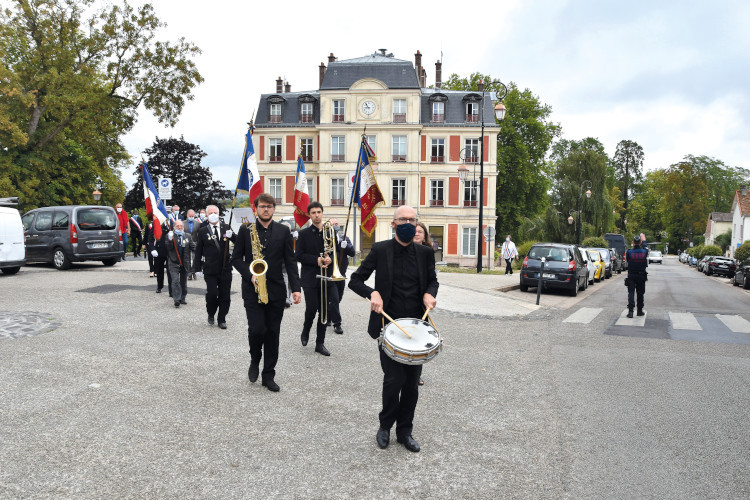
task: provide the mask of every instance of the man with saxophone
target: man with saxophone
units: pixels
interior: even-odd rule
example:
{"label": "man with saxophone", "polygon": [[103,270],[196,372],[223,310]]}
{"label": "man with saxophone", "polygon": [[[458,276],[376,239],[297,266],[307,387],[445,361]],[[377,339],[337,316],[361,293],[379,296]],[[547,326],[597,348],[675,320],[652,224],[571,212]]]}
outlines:
{"label": "man with saxophone", "polygon": [[329,321],[340,325],[341,321],[339,310],[338,290],[335,281],[320,277],[334,278],[333,254],[327,252],[337,247],[336,236],[329,223],[323,223],[323,207],[318,201],[309,203],[307,211],[310,216],[310,226],[300,231],[296,245],[295,257],[297,261],[301,263],[301,282],[305,298],[305,316],[301,339],[302,346],[307,346],[310,330],[317,314],[319,319],[316,324],[316,343],[315,352],[325,356],[330,356],[330,352],[324,344],[326,331]]}
{"label": "man with saxophone", "polygon": [[198,278],[204,277],[207,291],[206,298],[207,321],[209,325],[213,325],[216,317],[220,329],[227,329],[226,316],[230,307],[230,298],[232,277],[231,254],[229,250],[229,241],[235,242],[237,238],[233,233],[229,225],[220,221],[219,216],[219,208],[215,205],[210,205],[205,208],[208,215],[207,225],[198,228],[197,223],[194,238],[196,242],[196,248],[194,254],[193,271]]}
{"label": "man with saxophone", "polygon": [[[374,339],[378,338],[384,323],[381,313],[385,313],[395,320],[402,318],[420,318],[425,309],[434,309],[439,285],[435,271],[434,251],[429,247],[412,243],[418,221],[416,211],[410,206],[400,206],[395,212],[392,226],[395,230],[395,238],[373,244],[371,251],[350,279],[349,288],[359,295],[370,300],[371,313],[368,326],[368,334]],[[383,407],[379,415],[380,427],[376,435],[376,442],[381,449],[389,445],[391,427],[396,424],[397,441],[411,452],[420,452],[420,445],[412,438],[413,420],[418,399],[418,385],[423,365],[407,365],[396,362],[379,349],[381,367],[384,372],[382,394]],[[374,290],[365,283],[374,271],[376,273]]]}
{"label": "man with saxophone", "polygon": [[248,337],[251,359],[248,374],[250,382],[256,382],[259,375],[259,365],[262,357],[264,362],[262,373],[262,385],[275,393],[281,389],[275,381],[275,366],[278,359],[280,328],[285,309],[286,295],[286,286],[281,272],[285,266],[287,273],[294,303],[298,305],[301,301],[300,285],[296,262],[294,258],[292,238],[289,228],[272,220],[276,205],[274,197],[267,193],[262,193],[254,201],[257,220],[248,227],[244,226],[240,227],[231,261],[233,266],[242,276],[242,294],[248,322]]}

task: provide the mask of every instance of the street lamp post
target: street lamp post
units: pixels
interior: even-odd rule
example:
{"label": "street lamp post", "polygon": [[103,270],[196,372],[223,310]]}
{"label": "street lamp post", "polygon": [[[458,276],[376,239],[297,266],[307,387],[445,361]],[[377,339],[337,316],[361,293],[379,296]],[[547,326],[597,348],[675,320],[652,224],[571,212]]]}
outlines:
{"label": "street lamp post", "polygon": [[592,181],[588,180],[584,180],[580,185],[579,194],[578,204],[577,227],[577,244],[580,245],[581,243],[581,209],[583,194],[583,188],[588,182],[588,188],[585,194],[587,198],[590,198],[592,193],[590,188],[593,186]]}

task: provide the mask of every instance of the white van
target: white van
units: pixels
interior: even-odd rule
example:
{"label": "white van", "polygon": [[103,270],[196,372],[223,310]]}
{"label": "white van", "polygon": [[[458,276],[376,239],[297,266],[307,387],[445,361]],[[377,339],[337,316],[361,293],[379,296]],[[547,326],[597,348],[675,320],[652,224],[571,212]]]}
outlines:
{"label": "white van", "polygon": [[20,270],[21,266],[25,265],[25,249],[24,230],[19,211],[13,208],[5,207],[0,206],[0,270],[5,274],[15,274]]}

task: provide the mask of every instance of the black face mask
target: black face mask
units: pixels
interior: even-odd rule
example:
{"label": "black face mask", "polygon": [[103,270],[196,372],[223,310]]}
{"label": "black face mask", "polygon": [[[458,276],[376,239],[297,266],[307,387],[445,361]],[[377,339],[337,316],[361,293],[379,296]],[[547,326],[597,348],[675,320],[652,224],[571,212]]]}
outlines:
{"label": "black face mask", "polygon": [[408,223],[404,223],[396,226],[396,234],[399,240],[405,243],[408,243],[412,241],[415,235],[416,231],[416,226],[412,224]]}

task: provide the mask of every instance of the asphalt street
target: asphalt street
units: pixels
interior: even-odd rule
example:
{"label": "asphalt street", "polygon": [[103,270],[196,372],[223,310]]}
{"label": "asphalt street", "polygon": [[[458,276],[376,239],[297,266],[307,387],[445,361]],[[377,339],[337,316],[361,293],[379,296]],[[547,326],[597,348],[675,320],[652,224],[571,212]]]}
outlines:
{"label": "asphalt street", "polygon": [[[599,283],[574,298],[545,292],[538,307],[533,294],[512,289],[519,277],[440,273],[440,290],[433,318],[445,340],[443,353],[425,366],[413,433],[423,450],[414,455],[395,442],[382,451],[375,444],[382,378],[376,343],[365,332],[369,304],[347,289],[342,304],[344,335],[329,334],[325,343],[333,354],[328,359],[299,344],[303,305],[294,306],[285,313],[277,377],[282,392],[274,393],[248,381],[247,326],[236,273],[227,331],[206,325],[201,282],[189,281],[188,305],[175,309],[166,294],[157,295],[144,260],[129,260],[110,269],[91,262],[61,273],[45,265],[26,266],[17,276],[0,276],[0,395],[3,402],[0,456],[0,496],[10,498],[76,497],[201,498],[295,497],[318,498],[641,498],[745,498],[750,496],[750,425],[746,416],[750,390],[750,344],[677,337],[668,312],[693,313],[708,332],[709,296],[724,301],[720,312],[746,319],[750,295],[720,279],[707,278],[670,259],[649,274],[645,328],[665,331],[662,337],[621,334],[613,331],[626,303],[621,275]],[[564,321],[577,313],[590,318],[586,323]]]}

